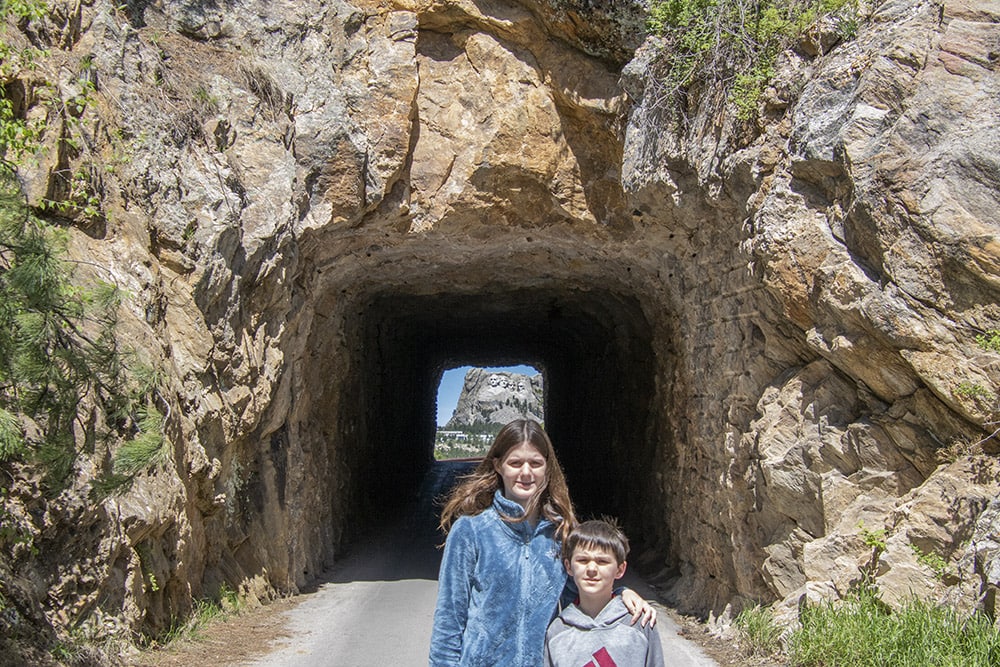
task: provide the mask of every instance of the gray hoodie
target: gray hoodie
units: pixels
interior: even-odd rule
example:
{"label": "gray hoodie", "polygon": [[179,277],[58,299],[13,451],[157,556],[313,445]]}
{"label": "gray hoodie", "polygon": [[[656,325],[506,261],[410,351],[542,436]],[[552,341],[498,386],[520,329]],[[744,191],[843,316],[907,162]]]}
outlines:
{"label": "gray hoodie", "polygon": [[569,605],[551,622],[546,633],[545,652],[545,667],[663,667],[664,661],[659,636],[653,626],[630,625],[631,617],[620,597],[616,595],[595,618],[588,616],[576,605]]}

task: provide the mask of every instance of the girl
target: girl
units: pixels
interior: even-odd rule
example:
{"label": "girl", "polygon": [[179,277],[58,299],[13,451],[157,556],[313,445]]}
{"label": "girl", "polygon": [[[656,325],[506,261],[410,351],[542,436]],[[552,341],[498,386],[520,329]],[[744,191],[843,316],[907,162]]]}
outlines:
{"label": "girl", "polygon": [[[441,528],[448,532],[439,574],[439,589],[430,648],[430,666],[474,666],[537,667],[542,664],[545,631],[567,586],[567,575],[560,558],[560,545],[577,523],[564,477],[548,437],[537,421],[517,419],[501,428],[482,462],[451,493],[442,511]],[[655,622],[655,611],[639,596],[626,588],[623,599],[636,620],[642,615],[644,622]],[[570,588],[568,602],[576,596]]]}

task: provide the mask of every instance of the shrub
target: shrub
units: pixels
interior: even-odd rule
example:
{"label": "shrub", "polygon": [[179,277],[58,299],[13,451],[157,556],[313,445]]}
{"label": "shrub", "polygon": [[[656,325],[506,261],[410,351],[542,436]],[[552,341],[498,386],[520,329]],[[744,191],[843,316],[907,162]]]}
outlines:
{"label": "shrub", "polygon": [[[112,285],[99,283],[85,289],[72,284],[72,270],[64,255],[67,232],[29,214],[14,170],[0,166],[0,461],[23,461],[40,465],[47,491],[59,491],[69,480],[78,451],[74,431],[83,403],[103,408],[111,427],[105,435],[116,433],[132,441],[127,451],[133,455],[144,449],[152,452],[162,439],[162,419],[149,409],[156,390],[132,375],[115,336],[122,293]],[[134,475],[137,458],[126,469]]]}
{"label": "shrub", "polygon": [[857,0],[654,0],[650,7],[648,26],[650,32],[664,39],[658,62],[664,90],[660,96],[682,98],[700,85],[721,84],[739,119],[750,120],[757,115],[759,98],[774,75],[778,55],[821,18],[834,14],[844,16],[838,24],[842,38],[851,37],[856,29]]}

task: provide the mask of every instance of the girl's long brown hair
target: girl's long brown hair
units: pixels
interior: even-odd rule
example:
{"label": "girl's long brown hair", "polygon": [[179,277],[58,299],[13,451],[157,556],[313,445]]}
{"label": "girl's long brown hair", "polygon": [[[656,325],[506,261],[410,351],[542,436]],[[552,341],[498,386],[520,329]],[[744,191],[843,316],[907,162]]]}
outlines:
{"label": "girl's long brown hair", "polygon": [[561,545],[577,523],[562,469],[557,460],[550,440],[540,424],[530,419],[519,419],[506,424],[497,435],[485,457],[470,474],[462,478],[446,499],[441,515],[440,528],[446,533],[456,519],[464,515],[476,515],[491,506],[495,491],[503,488],[501,478],[495,467],[503,461],[510,450],[524,443],[530,443],[546,460],[546,478],[541,488],[530,500],[522,518],[504,517],[507,521],[523,521],[538,509],[540,514],[557,525],[556,537]]}

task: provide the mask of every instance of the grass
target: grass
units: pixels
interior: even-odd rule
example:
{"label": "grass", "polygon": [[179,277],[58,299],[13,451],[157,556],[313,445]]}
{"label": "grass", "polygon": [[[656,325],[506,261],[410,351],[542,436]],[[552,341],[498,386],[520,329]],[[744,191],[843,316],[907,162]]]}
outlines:
{"label": "grass", "polygon": [[913,598],[893,612],[871,591],[863,591],[840,604],[824,603],[805,607],[800,614],[801,626],[790,635],[787,649],[791,665],[795,667],[858,667],[874,665],[881,667],[911,667],[917,665],[949,667],[993,667],[1000,664],[1000,635],[985,615],[979,614],[964,618],[953,609]]}
{"label": "grass", "polygon": [[183,620],[176,622],[150,644],[150,648],[161,648],[180,640],[198,640],[203,629],[214,621],[223,619],[233,614],[238,614],[243,608],[243,602],[237,591],[223,584],[219,591],[219,599],[203,599],[195,601],[191,614]]}
{"label": "grass", "polygon": [[776,653],[780,650],[782,629],[776,622],[770,609],[759,605],[755,605],[740,612],[735,619],[735,625],[740,634],[742,648],[752,656],[767,656]]}

